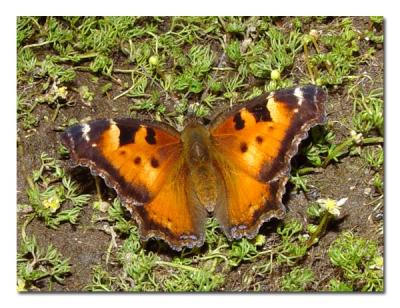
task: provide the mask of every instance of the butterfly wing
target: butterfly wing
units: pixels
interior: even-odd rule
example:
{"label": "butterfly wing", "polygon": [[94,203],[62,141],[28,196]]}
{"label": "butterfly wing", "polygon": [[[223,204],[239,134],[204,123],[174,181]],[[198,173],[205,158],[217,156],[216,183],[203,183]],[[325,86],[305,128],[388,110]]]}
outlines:
{"label": "butterfly wing", "polygon": [[239,238],[243,236],[254,237],[263,222],[273,217],[281,217],[285,210],[281,200],[290,170],[290,160],[297,151],[299,142],[306,137],[309,128],[324,121],[326,95],[322,90],[314,86],[299,87],[265,94],[235,108],[225,116],[219,117],[212,124],[210,130],[216,149],[216,159],[219,165],[225,184],[227,200],[215,213],[228,237],[233,238]]}
{"label": "butterfly wing", "polygon": [[200,246],[204,240],[204,224],[206,212],[197,205],[195,200],[191,200],[186,188],[187,171],[182,156],[182,146],[179,133],[169,126],[130,119],[99,120],[71,127],[62,135],[62,142],[69,148],[72,158],[81,165],[88,166],[92,172],[103,177],[108,185],[114,188],[138,222],[140,235],[145,239],[153,236],[166,240],[172,247],[179,250],[184,246]]}

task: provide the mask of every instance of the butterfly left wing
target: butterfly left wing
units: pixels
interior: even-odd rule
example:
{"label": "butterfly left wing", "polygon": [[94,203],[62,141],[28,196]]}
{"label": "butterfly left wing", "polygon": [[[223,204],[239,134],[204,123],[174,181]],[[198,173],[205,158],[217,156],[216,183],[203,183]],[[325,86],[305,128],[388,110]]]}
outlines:
{"label": "butterfly left wing", "polygon": [[178,250],[185,246],[200,246],[204,240],[204,225],[206,212],[197,205],[196,200],[190,199],[186,182],[187,172],[182,155],[182,144],[180,138],[180,134],[171,127],[165,125],[131,119],[120,119],[118,120],[99,120],[71,127],[62,135],[62,142],[69,148],[72,158],[80,164],[89,167],[92,172],[103,177],[108,185],[114,188],[124,203],[132,213],[139,225],[139,232],[144,239],[154,236],[165,240],[174,248]]}
{"label": "butterfly left wing", "polygon": [[282,217],[285,210],[281,200],[290,169],[290,160],[297,151],[299,142],[306,137],[308,130],[313,126],[324,121],[325,113],[324,105],[326,97],[322,90],[313,85],[268,93],[236,107],[227,115],[217,118],[211,126],[210,130],[216,150],[215,159],[220,166],[228,200],[215,211],[216,216],[228,237],[232,238],[249,237],[255,236],[262,223],[273,217]]}

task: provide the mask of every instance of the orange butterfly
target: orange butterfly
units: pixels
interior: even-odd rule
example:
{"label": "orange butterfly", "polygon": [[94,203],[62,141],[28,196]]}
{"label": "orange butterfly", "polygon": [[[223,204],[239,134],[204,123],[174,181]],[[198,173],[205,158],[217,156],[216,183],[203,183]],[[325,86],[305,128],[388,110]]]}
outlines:
{"label": "orange butterfly", "polygon": [[176,131],[173,127],[159,123],[132,119],[98,120],[71,127],[62,135],[62,142],[69,148],[72,158],[80,165],[87,166],[96,174],[104,178],[107,184],[115,189],[139,225],[139,233],[144,240],[153,237],[164,239],[173,249],[179,250],[185,246],[189,247],[200,246],[204,243],[205,223],[209,213],[213,213],[229,239],[252,238],[256,235],[262,223],[274,217],[281,219],[286,211],[281,201],[289,174],[291,157],[297,152],[299,142],[307,136],[307,132],[311,127],[324,121],[326,94],[314,85],[267,93],[235,107],[227,113],[216,117],[209,126],[191,123],[181,132]]}

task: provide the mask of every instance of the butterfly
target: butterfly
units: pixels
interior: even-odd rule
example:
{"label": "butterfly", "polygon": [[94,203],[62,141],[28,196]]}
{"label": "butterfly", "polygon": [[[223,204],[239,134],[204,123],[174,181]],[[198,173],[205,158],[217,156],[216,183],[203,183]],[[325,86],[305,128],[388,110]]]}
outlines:
{"label": "butterfly", "polygon": [[263,223],[273,218],[283,219],[285,212],[282,198],[289,175],[291,158],[296,154],[300,141],[306,137],[310,128],[325,121],[325,109],[326,93],[316,86],[310,85],[267,93],[240,104],[217,116],[207,126],[192,121],[180,132],[168,125],[158,122],[133,119],[110,119],[96,120],[70,127],[61,136],[62,143],[69,149],[72,159],[80,165],[89,167],[93,174],[103,177],[107,185],[115,189],[123,202],[137,222],[141,239],[146,240],[152,237],[164,240],[174,249],[179,251],[184,247],[202,246],[205,239],[205,221],[212,213],[228,239],[253,238]]}

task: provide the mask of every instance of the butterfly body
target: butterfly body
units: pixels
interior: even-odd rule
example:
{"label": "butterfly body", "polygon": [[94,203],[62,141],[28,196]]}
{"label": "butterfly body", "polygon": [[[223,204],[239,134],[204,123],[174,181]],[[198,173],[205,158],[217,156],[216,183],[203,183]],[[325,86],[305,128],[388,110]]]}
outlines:
{"label": "butterfly body", "polygon": [[307,134],[309,128],[324,121],[325,115],[325,92],[314,86],[307,86],[267,93],[235,107],[226,113],[218,116],[207,126],[192,122],[181,132],[176,131],[173,127],[159,123],[132,119],[99,120],[71,127],[62,135],[62,141],[70,150],[72,158],[81,165],[87,166],[95,173],[105,178],[107,184],[115,189],[139,225],[139,231],[143,239],[154,237],[164,239],[172,248],[179,250],[183,247],[201,246],[204,242],[205,219],[210,215],[214,215],[228,238],[233,239],[244,237],[252,238],[256,235],[262,223],[275,217],[282,218],[286,210],[281,201],[290,170],[290,160],[297,151],[298,144]]}
{"label": "butterfly body", "polygon": [[209,131],[206,127],[199,124],[193,124],[186,127],[181,134],[181,138],[183,145],[183,154],[188,171],[188,178],[187,182],[190,192],[194,196],[188,196],[194,199],[209,212],[213,212],[216,205],[221,198],[224,191],[223,186],[223,181],[216,167],[215,160],[212,154],[215,152],[213,143]]}

